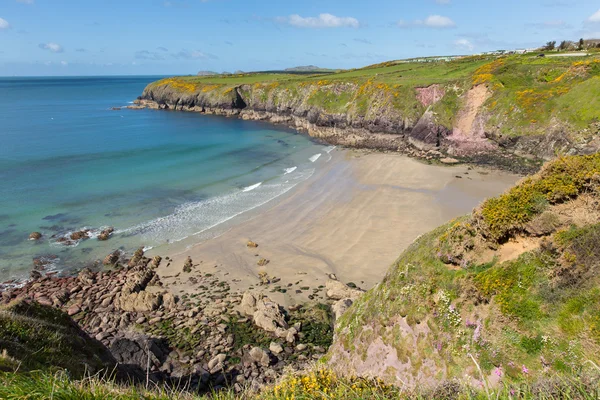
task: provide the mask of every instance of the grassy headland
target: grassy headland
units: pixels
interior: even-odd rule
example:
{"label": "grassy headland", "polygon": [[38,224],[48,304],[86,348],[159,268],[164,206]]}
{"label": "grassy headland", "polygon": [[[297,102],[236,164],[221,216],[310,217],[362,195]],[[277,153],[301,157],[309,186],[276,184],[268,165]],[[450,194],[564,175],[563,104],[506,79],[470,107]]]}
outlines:
{"label": "grassy headland", "polygon": [[[475,56],[449,61],[416,62],[412,61],[392,61],[359,69],[310,75],[298,75],[286,73],[254,73],[220,76],[168,78],[149,84],[140,99],[156,103],[155,107],[238,115],[250,119],[266,119],[290,124],[331,142],[362,147],[380,147],[394,149],[401,147],[395,135],[400,135],[422,149],[434,149],[457,156],[472,157],[478,154],[498,154],[508,149],[512,152],[543,158],[553,157],[556,152],[575,154],[590,152],[597,148],[593,140],[600,130],[600,57],[593,55],[578,57],[539,57],[530,54],[501,57]],[[389,135],[374,142],[373,137],[381,133]],[[358,132],[363,139],[348,138]]]}

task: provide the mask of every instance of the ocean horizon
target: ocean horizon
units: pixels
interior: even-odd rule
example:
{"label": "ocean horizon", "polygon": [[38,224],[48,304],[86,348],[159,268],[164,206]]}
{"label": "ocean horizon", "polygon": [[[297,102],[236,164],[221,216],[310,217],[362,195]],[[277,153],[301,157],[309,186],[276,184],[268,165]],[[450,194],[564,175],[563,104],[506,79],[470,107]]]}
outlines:
{"label": "ocean horizon", "polygon": [[[0,135],[3,144],[0,148],[0,281],[26,279],[34,266],[34,258],[46,271],[67,271],[98,264],[104,256],[117,249],[130,252],[140,247],[149,248],[165,247],[189,238],[199,241],[209,239],[219,225],[267,203],[289,191],[310,177],[327,158],[319,156],[331,150],[292,130],[257,122],[191,113],[126,109],[148,84],[159,77],[153,76],[11,77],[0,78],[0,88],[5,95],[0,100],[0,117],[4,122]],[[65,242],[72,232],[89,229],[89,239]],[[116,230],[109,241],[97,241],[97,235],[108,226]],[[35,231],[42,233],[42,240],[28,241],[29,234]]]}

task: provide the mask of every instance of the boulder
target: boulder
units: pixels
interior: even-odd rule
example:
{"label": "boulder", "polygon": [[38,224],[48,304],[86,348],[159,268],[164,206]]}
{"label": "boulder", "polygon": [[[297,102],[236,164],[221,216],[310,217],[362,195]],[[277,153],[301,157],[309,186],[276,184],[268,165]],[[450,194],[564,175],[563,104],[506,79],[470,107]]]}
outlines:
{"label": "boulder", "polygon": [[32,232],[29,236],[29,240],[38,240],[42,238],[42,234],[39,232]]}
{"label": "boulder", "polygon": [[117,263],[119,261],[120,253],[118,250],[115,251],[109,254],[104,258],[103,263],[105,265],[113,265]]}
{"label": "boulder", "polygon": [[79,240],[88,238],[88,232],[83,230],[81,231],[79,231],[71,233],[70,238],[72,240],[77,241]]}
{"label": "boulder", "polygon": [[264,367],[268,367],[270,364],[270,357],[269,355],[266,351],[259,347],[253,347],[250,351],[249,353],[251,360]]}
{"label": "boulder", "polygon": [[134,292],[127,294],[122,293],[118,300],[117,304],[120,309],[124,311],[135,312],[145,312],[157,310],[162,302],[162,294],[158,293],[153,293],[145,291],[138,292]]}
{"label": "boulder", "polygon": [[78,275],[78,280],[84,285],[93,285],[96,281],[96,279],[94,273],[88,268],[84,268]]}
{"label": "boulder", "polygon": [[283,346],[280,344],[275,342],[271,342],[269,348],[270,351],[274,354],[279,354],[283,352]]}
{"label": "boulder", "polygon": [[243,295],[240,305],[241,311],[243,315],[252,316],[253,316],[255,311],[256,311],[256,298],[249,292],[245,292]]}
{"label": "boulder", "polygon": [[265,331],[275,333],[278,328],[283,328],[287,330],[288,326],[284,316],[280,310],[280,305],[266,298],[256,301],[256,310],[253,315],[255,325],[265,330]]}
{"label": "boulder", "polygon": [[192,260],[190,256],[188,256],[185,263],[184,264],[183,268],[183,272],[188,273],[190,273],[192,269],[193,265],[193,264]]}
{"label": "boulder", "polygon": [[258,244],[252,241],[248,241],[247,243],[247,247],[252,248],[257,248],[258,246]]}
{"label": "boulder", "polygon": [[224,362],[227,357],[226,354],[220,353],[222,354],[219,354],[213,358],[208,362],[208,369],[211,370],[220,365]]}
{"label": "boulder", "polygon": [[334,316],[334,320],[338,320],[349,307],[353,304],[353,300],[349,299],[343,299],[336,302],[332,305],[332,309]]}
{"label": "boulder", "polygon": [[326,291],[327,297],[333,300],[337,300],[348,299],[354,300],[360,296],[365,292],[359,289],[352,288],[339,281],[333,280],[328,280],[326,283]]}

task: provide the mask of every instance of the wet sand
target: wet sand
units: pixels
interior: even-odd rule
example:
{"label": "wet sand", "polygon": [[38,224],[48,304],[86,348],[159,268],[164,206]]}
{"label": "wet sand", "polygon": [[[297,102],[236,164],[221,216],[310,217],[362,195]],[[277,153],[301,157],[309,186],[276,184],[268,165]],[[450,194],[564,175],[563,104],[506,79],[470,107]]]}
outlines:
{"label": "wet sand", "polygon": [[[336,150],[330,163],[318,174],[273,207],[230,229],[218,237],[168,255],[172,258],[169,268],[164,261],[158,272],[175,294],[198,293],[199,289],[188,279],[196,275],[209,273],[231,282],[232,289],[245,290],[252,287],[285,304],[292,304],[306,299],[313,289],[324,284],[332,272],[344,283],[352,282],[364,289],[369,289],[383,278],[389,267],[408,246],[419,236],[455,217],[468,213],[484,199],[501,193],[514,184],[520,177],[509,173],[462,166],[432,166],[400,155],[341,150]],[[258,286],[260,271],[282,280],[268,286]],[[190,274],[180,273],[188,255],[196,266]],[[276,285],[287,289],[286,293],[269,293]],[[258,248],[247,248],[248,239],[258,243]],[[258,266],[257,261],[262,258],[270,260],[266,266]],[[311,287],[297,294],[302,287]]]}

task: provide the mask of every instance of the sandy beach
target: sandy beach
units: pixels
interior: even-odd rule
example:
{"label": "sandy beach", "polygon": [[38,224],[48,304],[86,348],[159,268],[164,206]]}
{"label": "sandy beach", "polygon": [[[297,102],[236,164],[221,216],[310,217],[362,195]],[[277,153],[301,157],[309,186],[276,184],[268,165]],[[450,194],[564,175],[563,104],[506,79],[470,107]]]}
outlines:
{"label": "sandy beach", "polygon": [[[230,282],[232,289],[261,291],[285,305],[303,301],[328,279],[329,274],[335,274],[340,281],[354,283],[362,289],[369,289],[383,278],[390,265],[417,237],[453,218],[469,212],[484,199],[499,194],[514,184],[520,177],[509,173],[466,166],[432,166],[400,155],[344,150],[335,150],[328,166],[276,205],[246,221],[233,227],[218,237],[169,255],[172,260],[161,264],[159,274],[175,294],[196,293],[200,290],[189,277],[212,274]],[[259,286],[259,276],[261,272],[277,282],[267,286]],[[192,258],[194,267],[191,273],[183,273],[182,268],[188,256]],[[250,248],[246,245],[249,239],[257,243],[258,248]],[[263,258],[270,261],[264,267],[256,264]],[[284,288],[286,293],[273,292],[276,287]],[[317,292],[314,297],[321,298],[325,293]]]}

